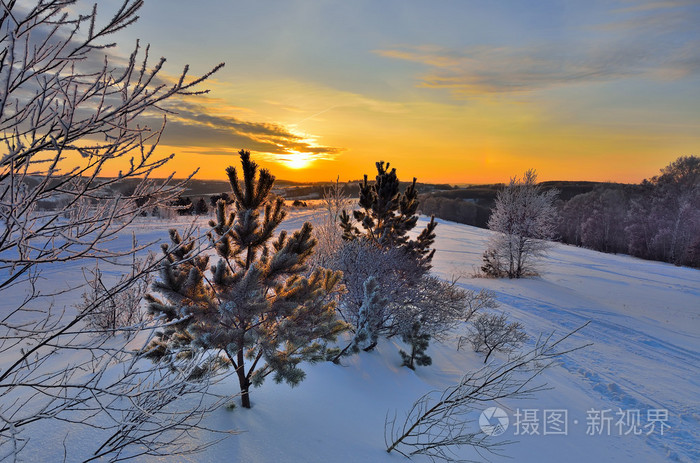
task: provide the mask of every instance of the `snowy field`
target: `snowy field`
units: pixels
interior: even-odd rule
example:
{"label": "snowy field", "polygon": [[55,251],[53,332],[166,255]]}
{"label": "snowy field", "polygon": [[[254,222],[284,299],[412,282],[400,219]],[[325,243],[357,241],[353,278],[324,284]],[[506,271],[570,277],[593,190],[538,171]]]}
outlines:
{"label": "snowy field", "polygon": [[[458,458],[480,461],[553,462],[623,461],[646,462],[669,461],[700,462],[700,271],[556,244],[542,264],[542,277],[519,280],[497,280],[470,277],[479,266],[489,231],[440,220],[437,232],[434,272],[443,277],[460,276],[459,284],[468,289],[493,289],[502,310],[518,321],[533,338],[541,333],[563,335],[590,320],[590,324],[571,341],[570,345],[594,344],[563,357],[559,365],[544,372],[539,378],[552,388],[530,399],[492,403],[509,414],[509,427],[501,437],[515,442],[502,449],[504,456],[481,454],[467,447],[459,451]],[[424,393],[456,383],[464,373],[482,367],[483,358],[466,347],[457,352],[455,340],[441,344],[433,342],[428,351],[434,361],[431,367],[418,367],[415,372],[400,366],[400,341],[383,341],[375,351],[343,359],[343,366],[326,363],[304,366],[308,378],[295,389],[269,381],[251,392],[252,409],[220,409],[206,420],[209,427],[242,431],[200,454],[176,461],[209,462],[401,462],[405,457],[385,452],[384,425],[387,414],[400,416]],[[47,284],[60,285],[83,278],[79,266],[57,265],[46,270]],[[140,240],[167,239],[168,222],[157,221],[132,226]],[[550,416],[553,410],[566,412],[566,430],[544,433],[545,415]],[[294,210],[283,228],[296,229],[315,212]],[[237,381],[232,377],[217,386],[217,392],[237,392]],[[638,409],[641,418],[637,430],[619,417],[634,415]],[[46,441],[61,447],[59,437],[44,429]],[[45,447],[31,461],[46,459]],[[127,245],[131,235],[126,235],[115,246]],[[478,421],[481,410],[475,410],[474,420]],[[426,224],[422,217],[417,230]],[[495,361],[504,359],[496,352]]]}

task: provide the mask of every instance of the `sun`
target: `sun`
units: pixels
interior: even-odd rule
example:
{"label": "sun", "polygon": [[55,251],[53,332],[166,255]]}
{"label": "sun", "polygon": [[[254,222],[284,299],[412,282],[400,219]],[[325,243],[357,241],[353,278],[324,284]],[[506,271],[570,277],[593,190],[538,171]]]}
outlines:
{"label": "sun", "polygon": [[280,162],[287,167],[291,169],[297,170],[306,168],[310,166],[314,161],[314,157],[308,153],[304,153],[293,151],[286,155],[280,156]]}

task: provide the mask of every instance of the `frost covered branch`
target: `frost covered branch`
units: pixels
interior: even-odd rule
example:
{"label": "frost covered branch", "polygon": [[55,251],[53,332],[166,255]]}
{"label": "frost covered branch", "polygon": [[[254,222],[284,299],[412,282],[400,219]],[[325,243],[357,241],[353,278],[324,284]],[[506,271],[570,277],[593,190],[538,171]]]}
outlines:
{"label": "frost covered branch", "polygon": [[[187,67],[174,79],[163,74],[164,59],[149,63],[149,48],[136,44],[129,58],[118,57],[110,37],[136,21],[142,0],[123,0],[104,21],[96,6],[81,14],[78,0],[8,1],[0,3],[0,276],[0,460],[17,460],[30,446],[29,438],[37,426],[51,426],[52,432],[69,434],[74,427],[89,427],[94,433],[100,458],[113,461],[132,454],[134,447],[152,455],[170,449],[185,452],[179,433],[196,431],[200,414],[216,404],[216,399],[204,394],[202,401],[176,411],[170,405],[177,396],[206,393],[208,382],[189,381],[185,371],[157,370],[144,361],[136,361],[134,342],[143,342],[152,326],[138,317],[119,321],[113,316],[109,327],[93,322],[111,305],[115,312],[131,291],[132,312],[137,312],[137,298],[157,262],[134,260],[134,256],[152,244],[119,241],[134,220],[179,193],[184,182],[153,179],[172,157],[155,152],[166,120],[161,107],[168,99],[202,93],[198,86],[222,65],[199,77],[189,78]],[[94,267],[96,262],[110,277],[98,272],[79,310],[67,301],[86,286],[83,282],[61,282],[60,269]],[[108,336],[116,331],[129,331],[133,337]]]}

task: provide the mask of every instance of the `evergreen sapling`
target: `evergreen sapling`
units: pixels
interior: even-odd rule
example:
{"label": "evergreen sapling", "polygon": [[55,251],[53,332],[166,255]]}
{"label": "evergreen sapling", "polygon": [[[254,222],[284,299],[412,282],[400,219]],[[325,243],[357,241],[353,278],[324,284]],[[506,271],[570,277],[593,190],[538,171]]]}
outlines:
{"label": "evergreen sapling", "polygon": [[400,349],[399,353],[403,360],[402,365],[414,370],[416,365],[421,366],[428,366],[432,364],[432,358],[426,354],[431,336],[427,333],[422,332],[422,327],[420,321],[415,321],[411,327],[411,329],[402,336],[402,340],[411,347],[410,354]]}
{"label": "evergreen sapling", "polygon": [[347,240],[353,240],[362,237],[383,248],[401,248],[410,253],[425,271],[429,270],[434,251],[430,249],[435,239],[434,231],[437,225],[433,216],[423,231],[413,240],[409,239],[408,232],[416,226],[418,218],[417,211],[419,203],[415,177],[402,194],[400,190],[400,183],[394,168],[389,171],[390,163],[376,162],[377,172],[374,183],[369,183],[365,174],[363,183],[359,183],[359,210],[353,211],[353,218],[361,227],[357,226],[345,210],[340,217],[340,224],[343,231],[343,237]]}
{"label": "evergreen sapling", "polygon": [[275,240],[273,233],[286,216],[281,198],[272,199],[270,194],[275,178],[265,169],[260,170],[247,151],[241,150],[242,184],[237,169],[230,166],[227,171],[233,194],[233,210],[228,210],[225,200],[219,200],[216,205],[216,220],[210,221],[211,230],[209,237],[218,257],[218,262],[208,269],[208,257],[197,255],[193,242],[182,243],[176,231],[170,232],[174,248],[164,247],[167,260],[161,271],[161,279],[153,287],[165,297],[164,301],[150,295],[151,314],[164,316],[169,326],[155,338],[148,353],[151,358],[177,362],[178,358],[190,356],[194,349],[204,349],[215,353],[202,368],[201,374],[222,366],[232,367],[239,381],[242,406],[250,409],[249,391],[251,386],[259,386],[270,373],[277,383],[284,381],[293,386],[299,383],[305,375],[298,365],[303,361],[319,361],[327,356],[326,344],[346,329],[347,325],[336,317],[335,296],[340,289],[341,272],[317,268],[307,276],[306,261],[312,254],[316,241],[312,236],[312,227],[308,222],[291,235],[283,230]]}

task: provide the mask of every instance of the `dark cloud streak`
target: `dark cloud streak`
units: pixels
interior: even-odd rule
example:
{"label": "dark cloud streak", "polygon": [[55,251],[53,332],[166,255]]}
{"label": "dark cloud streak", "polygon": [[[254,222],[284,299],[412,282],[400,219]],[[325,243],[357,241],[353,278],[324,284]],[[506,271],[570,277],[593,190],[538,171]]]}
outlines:
{"label": "dark cloud streak", "polygon": [[[319,159],[331,159],[343,150],[342,148],[319,146],[296,134],[279,124],[245,121],[232,116],[213,114],[215,108],[211,108],[206,104],[195,103],[186,99],[182,99],[175,101],[170,101],[164,109],[171,113],[169,117],[162,143],[174,146],[198,146],[210,148],[220,147],[224,148],[239,147],[263,153],[278,154],[289,154],[295,152],[307,153]],[[216,154],[215,149],[202,154]],[[230,153],[226,150],[222,150],[222,156]]]}

